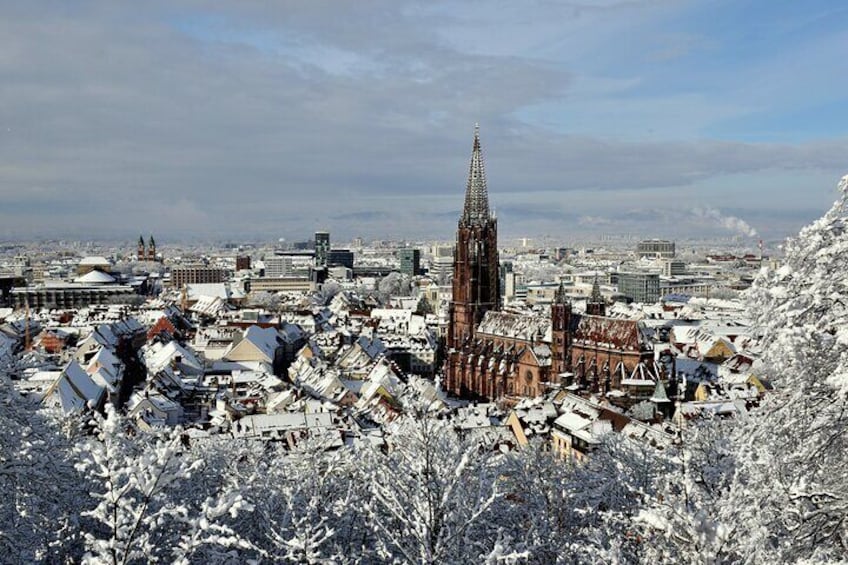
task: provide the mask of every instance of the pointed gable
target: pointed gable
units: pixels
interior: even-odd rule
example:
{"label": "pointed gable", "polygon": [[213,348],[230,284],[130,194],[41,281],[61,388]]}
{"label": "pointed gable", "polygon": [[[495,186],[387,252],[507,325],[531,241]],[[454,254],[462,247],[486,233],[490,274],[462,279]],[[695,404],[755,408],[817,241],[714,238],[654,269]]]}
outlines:
{"label": "pointed gable", "polygon": [[64,369],[56,385],[49,394],[56,394],[64,414],[72,414],[81,412],[90,407],[98,408],[102,403],[105,395],[105,388],[95,382],[92,378],[76,361],[72,361]]}
{"label": "pointed gable", "polygon": [[280,344],[278,333],[274,328],[263,328],[259,326],[250,326],[245,333],[242,340],[232,346],[228,352],[224,355],[224,359],[231,361],[262,361],[273,364],[276,357],[276,352]]}

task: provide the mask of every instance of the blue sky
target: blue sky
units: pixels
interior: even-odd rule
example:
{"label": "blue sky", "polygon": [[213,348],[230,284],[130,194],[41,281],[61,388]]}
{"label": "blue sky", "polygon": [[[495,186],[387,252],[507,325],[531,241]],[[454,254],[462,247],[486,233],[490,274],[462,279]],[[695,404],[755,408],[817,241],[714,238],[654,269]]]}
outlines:
{"label": "blue sky", "polygon": [[300,237],[318,228],[343,236],[452,238],[460,208],[474,123],[480,123],[491,198],[505,236],[551,235],[565,240],[611,232],[674,237],[723,236],[782,238],[823,213],[834,199],[837,179],[848,170],[848,68],[848,6],[841,2],[587,0],[512,2],[203,2],[1,2],[0,33],[0,237],[136,237],[139,232],[161,234],[158,239]]}

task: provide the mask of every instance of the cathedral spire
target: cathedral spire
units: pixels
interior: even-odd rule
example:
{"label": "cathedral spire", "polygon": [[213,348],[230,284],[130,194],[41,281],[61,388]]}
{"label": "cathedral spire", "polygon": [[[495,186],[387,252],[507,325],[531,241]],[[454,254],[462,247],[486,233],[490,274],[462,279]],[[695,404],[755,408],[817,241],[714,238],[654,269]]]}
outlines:
{"label": "cathedral spire", "polygon": [[601,292],[598,277],[596,272],[590,297],[587,303],[586,309],[587,315],[606,316],[606,304]]}
{"label": "cathedral spire", "polygon": [[555,298],[554,302],[557,304],[567,304],[568,300],[566,292],[564,285],[561,280],[559,286],[555,293]]}
{"label": "cathedral spire", "polygon": [[490,215],[487,190],[483,160],[479,136],[479,124],[475,124],[475,132],[464,206],[462,222],[469,225],[477,225],[482,224],[490,220]]}
{"label": "cathedral spire", "polygon": [[594,279],[591,294],[590,302],[595,304],[599,304],[604,302],[603,298],[601,294],[598,277],[596,272]]}

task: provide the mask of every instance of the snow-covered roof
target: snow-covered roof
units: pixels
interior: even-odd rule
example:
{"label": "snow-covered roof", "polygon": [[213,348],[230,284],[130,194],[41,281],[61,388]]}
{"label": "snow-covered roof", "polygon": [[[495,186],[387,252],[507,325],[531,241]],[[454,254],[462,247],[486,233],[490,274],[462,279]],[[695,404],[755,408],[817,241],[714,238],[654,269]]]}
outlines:
{"label": "snow-covered roof", "polygon": [[275,352],[279,344],[279,336],[276,329],[272,328],[263,328],[259,326],[250,326],[244,336],[245,340],[253,344],[272,360],[274,360]]}
{"label": "snow-covered roof", "polygon": [[644,327],[639,321],[631,319],[621,319],[590,315],[575,316],[577,320],[577,325],[574,335],[575,343],[589,343],[626,351],[642,351],[652,348],[644,333]]}
{"label": "snow-covered roof", "polygon": [[115,368],[120,367],[122,363],[108,347],[101,347],[89,363],[89,367],[93,367],[96,363],[108,368]]}
{"label": "snow-covered roof", "polygon": [[180,359],[179,364],[181,370],[199,374],[203,372],[203,365],[193,353],[175,341],[172,341],[160,347],[158,343],[146,350],[145,363],[150,373],[154,374],[160,372],[178,358]]}
{"label": "snow-covered roof", "polygon": [[116,279],[110,275],[101,271],[93,270],[86,274],[75,279],[75,282],[87,284],[111,284],[116,282]]}
{"label": "snow-covered roof", "polygon": [[296,324],[287,322],[283,322],[282,326],[279,331],[280,337],[288,343],[294,343],[307,337],[306,334],[300,326]]}
{"label": "snow-covered roof", "polygon": [[258,372],[268,374],[273,374],[273,368],[269,362],[261,361],[215,361],[212,366],[211,373],[246,371]]}
{"label": "snow-covered roof", "polygon": [[99,405],[102,401],[105,391],[104,387],[95,383],[94,381],[76,361],[72,361],[65,368],[57,384],[56,392],[59,396],[62,409],[66,415],[81,412],[90,405],[95,406]]}
{"label": "snow-covered roof", "polygon": [[545,337],[550,327],[550,317],[499,311],[487,311],[477,330],[478,334],[508,337],[531,341],[540,336]]}
{"label": "snow-covered roof", "polygon": [[111,265],[111,261],[105,257],[99,256],[88,256],[81,259],[79,263],[80,266],[106,266]]}
{"label": "snow-covered roof", "polygon": [[224,300],[237,299],[241,299],[245,297],[245,293],[227,283],[198,283],[185,285],[188,300],[196,300],[203,296],[217,297]]}
{"label": "snow-covered roof", "polygon": [[682,403],[678,408],[679,415],[684,418],[689,418],[704,414],[711,414],[719,416],[735,416],[744,418],[748,415],[744,400],[720,400],[718,401],[695,401]]}
{"label": "snow-covered roof", "polygon": [[218,315],[227,310],[228,308],[226,300],[218,296],[201,295],[197,299],[196,303],[191,306],[189,310],[203,315],[213,317]]}
{"label": "snow-covered roof", "polygon": [[116,392],[120,381],[120,376],[111,370],[110,370],[105,367],[101,367],[94,372],[90,373],[91,379],[94,383],[102,387],[110,393]]}
{"label": "snow-covered roof", "polygon": [[690,378],[694,378],[697,380],[706,380],[711,381],[716,379],[718,374],[718,365],[715,363],[693,359],[682,356],[677,356],[675,360],[675,369],[678,375],[683,374]]}
{"label": "snow-covered roof", "polygon": [[332,413],[326,412],[287,412],[289,413],[248,415],[236,421],[233,427],[234,435],[245,437],[278,437],[287,431],[306,430],[320,428],[333,428]]}
{"label": "snow-covered roof", "polygon": [[143,325],[135,318],[131,317],[114,322],[111,326],[112,331],[119,336],[129,336],[145,329]]}
{"label": "snow-covered roof", "polygon": [[574,412],[566,412],[558,417],[554,422],[555,425],[563,429],[573,432],[581,429],[588,428],[591,424],[592,420],[586,418]]}
{"label": "snow-covered roof", "polygon": [[224,356],[224,359],[231,360],[239,360],[239,353],[243,351],[245,347],[252,347],[264,357],[263,360],[269,363],[273,363],[276,356],[276,351],[280,344],[279,336],[276,329],[272,328],[264,328],[256,325],[248,327],[241,341],[232,345]]}
{"label": "snow-covered roof", "polygon": [[468,430],[476,428],[485,428],[502,425],[500,419],[496,416],[497,408],[494,404],[484,403],[483,404],[471,405],[457,409],[454,421],[454,426],[459,429]]}

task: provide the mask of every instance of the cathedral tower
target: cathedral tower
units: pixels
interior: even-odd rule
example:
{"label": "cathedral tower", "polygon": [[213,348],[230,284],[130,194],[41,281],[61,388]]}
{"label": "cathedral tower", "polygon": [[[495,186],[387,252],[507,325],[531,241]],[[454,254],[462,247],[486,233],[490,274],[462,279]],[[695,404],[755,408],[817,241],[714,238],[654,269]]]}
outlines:
{"label": "cathedral tower", "polygon": [[452,299],[449,312],[450,316],[447,345],[451,349],[458,349],[469,339],[473,337],[476,327],[487,311],[499,309],[500,293],[499,264],[497,245],[497,220],[490,211],[484,167],[479,135],[479,127],[475,126],[475,131],[463,212],[458,223],[456,250],[454,256]]}
{"label": "cathedral tower", "polygon": [[564,286],[561,282],[559,287],[555,294],[555,299],[551,306],[551,325],[552,329],[551,358],[552,379],[555,381],[559,379],[559,375],[571,369],[571,344],[572,306],[565,292]]}

